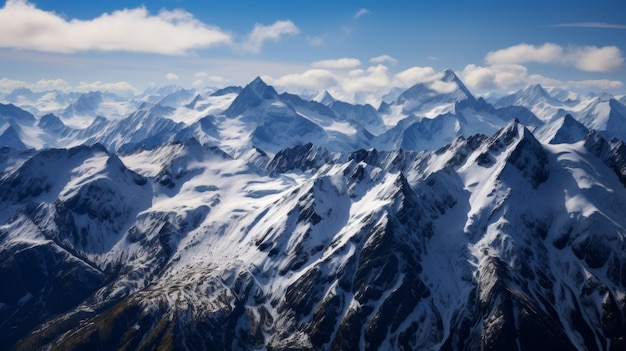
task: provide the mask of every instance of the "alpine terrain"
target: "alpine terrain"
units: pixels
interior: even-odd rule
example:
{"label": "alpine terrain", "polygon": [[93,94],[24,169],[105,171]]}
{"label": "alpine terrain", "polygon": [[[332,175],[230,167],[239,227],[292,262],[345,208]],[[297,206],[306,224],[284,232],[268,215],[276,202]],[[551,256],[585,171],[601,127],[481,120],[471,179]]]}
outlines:
{"label": "alpine terrain", "polygon": [[59,91],[33,92],[22,87],[0,98],[0,344],[6,350],[601,350],[626,350],[626,98],[605,93],[585,95],[533,85],[507,96],[488,99],[474,96],[452,70],[445,70],[435,82],[417,84],[378,106],[342,102],[324,90],[310,99],[277,90],[258,77],[244,87],[199,90],[168,86],[127,97],[104,92],[70,93]]}

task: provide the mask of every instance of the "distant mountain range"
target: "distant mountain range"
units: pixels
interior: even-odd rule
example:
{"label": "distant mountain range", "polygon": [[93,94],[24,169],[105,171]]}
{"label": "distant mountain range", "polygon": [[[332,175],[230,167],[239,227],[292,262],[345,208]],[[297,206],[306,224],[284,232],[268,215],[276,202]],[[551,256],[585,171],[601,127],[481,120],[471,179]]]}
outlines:
{"label": "distant mountain range", "polygon": [[508,96],[485,99],[474,96],[454,73],[447,69],[439,81],[415,85],[379,106],[346,103],[323,91],[309,99],[277,91],[258,77],[246,86],[197,91],[171,86],[152,89],[138,96],[123,97],[104,92],[78,93],[15,91],[0,97],[0,307],[0,344],[2,349],[99,350],[626,350],[626,144],[626,98],[600,94],[581,95],[534,85]]}
{"label": "distant mountain range", "polygon": [[[532,129],[540,128],[568,114],[588,128],[596,131],[606,138],[626,139],[626,128],[623,121],[626,117],[626,96],[614,97],[605,93],[583,96],[557,89],[548,92],[539,85],[530,86],[513,94],[488,101],[474,97],[452,70],[445,70],[440,81],[417,84],[403,92],[392,102],[376,106],[345,103],[322,91],[310,101],[289,93],[281,94],[258,78],[243,88],[229,87],[218,90],[207,89],[200,91],[172,86],[151,89],[138,96],[122,97],[110,93],[92,92],[83,94],[54,91],[37,93],[21,88],[3,96],[0,108],[0,145],[21,148],[52,148],[101,143],[111,151],[131,149],[136,145],[153,146],[161,142],[183,141],[193,137],[202,143],[219,147],[235,157],[256,147],[273,154],[282,149],[310,142],[336,152],[348,152],[362,148],[389,151],[401,147],[407,150],[435,150],[462,135],[466,136],[480,133],[490,135],[515,118]],[[45,115],[48,122],[55,117],[54,128],[41,121]],[[202,126],[212,130],[209,136]],[[150,120],[145,126],[139,119]],[[11,126],[8,135],[2,135]]]}

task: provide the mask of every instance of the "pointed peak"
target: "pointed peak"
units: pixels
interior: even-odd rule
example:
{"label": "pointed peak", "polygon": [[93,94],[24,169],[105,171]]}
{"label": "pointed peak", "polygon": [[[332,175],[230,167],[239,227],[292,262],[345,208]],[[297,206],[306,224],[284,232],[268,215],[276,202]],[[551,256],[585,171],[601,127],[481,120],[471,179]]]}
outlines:
{"label": "pointed peak", "polygon": [[522,138],[526,133],[526,129],[524,125],[520,123],[518,119],[514,118],[505,126],[493,135],[490,139],[490,144],[494,145],[498,144],[509,145],[516,139]]}
{"label": "pointed peak", "polygon": [[338,101],[326,90],[324,90],[314,97],[313,101],[315,101],[327,106],[333,103],[333,102]]}
{"label": "pointed peak", "polygon": [[11,93],[23,94],[26,93],[32,94],[34,92],[28,88],[24,87],[20,87],[12,90]]}
{"label": "pointed peak", "polygon": [[442,79],[444,81],[449,82],[458,80],[458,76],[456,74],[452,69],[448,68],[443,71],[444,75]]}
{"label": "pointed peak", "polygon": [[567,114],[560,119],[560,125],[558,125],[558,128],[549,141],[550,144],[557,144],[566,143],[570,144],[575,143],[584,139],[589,133],[589,129],[570,115],[571,114]]}
{"label": "pointed peak", "polygon": [[[259,97],[263,99],[268,99],[277,98],[278,94],[273,87],[266,84],[261,77],[258,76],[244,88],[242,92],[247,91],[251,91],[255,93]],[[246,94],[241,94],[244,95]]]}
{"label": "pointed peak", "polygon": [[524,90],[531,91],[535,91],[540,92],[546,94],[547,94],[547,92],[543,87],[542,85],[538,84],[531,84]]}
{"label": "pointed peak", "polygon": [[239,115],[250,109],[258,106],[265,100],[279,100],[279,95],[273,87],[269,86],[259,77],[257,77],[250,83],[244,87],[229,107],[224,113],[230,116]]}
{"label": "pointed peak", "polygon": [[575,120],[573,116],[571,114],[567,113],[563,118],[564,122],[564,124],[567,123],[579,123],[579,122]]}
{"label": "pointed peak", "polygon": [[379,106],[377,110],[379,113],[383,113],[386,114],[391,112],[390,104],[384,101],[382,101]]}
{"label": "pointed peak", "polygon": [[255,87],[268,87],[268,86],[259,75],[253,81],[248,84],[248,86]]}
{"label": "pointed peak", "polygon": [[552,99],[552,98],[548,92],[539,84],[534,84],[528,86],[524,88],[520,91],[520,95],[525,95],[533,98],[537,98],[542,97],[548,99]]}

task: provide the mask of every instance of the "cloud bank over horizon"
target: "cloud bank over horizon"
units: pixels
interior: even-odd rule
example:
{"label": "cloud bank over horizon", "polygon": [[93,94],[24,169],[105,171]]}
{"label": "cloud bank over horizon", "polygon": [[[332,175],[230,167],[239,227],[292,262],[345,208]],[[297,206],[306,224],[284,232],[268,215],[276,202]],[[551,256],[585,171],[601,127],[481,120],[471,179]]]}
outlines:
{"label": "cloud bank over horizon", "polygon": [[587,46],[583,47],[575,46],[564,47],[551,43],[546,43],[540,46],[528,45],[530,44],[522,43],[507,48],[489,52],[485,58],[485,62],[492,65],[505,64],[538,63],[571,66],[583,71],[594,72],[606,72],[615,71],[621,68],[624,60],[623,56],[619,48],[612,46],[608,46],[599,48],[595,46]]}

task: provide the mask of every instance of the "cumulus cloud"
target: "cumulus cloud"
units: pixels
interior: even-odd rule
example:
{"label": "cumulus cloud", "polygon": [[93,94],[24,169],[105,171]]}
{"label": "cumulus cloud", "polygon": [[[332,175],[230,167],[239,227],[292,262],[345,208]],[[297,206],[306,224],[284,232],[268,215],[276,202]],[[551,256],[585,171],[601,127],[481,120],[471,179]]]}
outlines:
{"label": "cumulus cloud", "polygon": [[374,57],[370,59],[370,63],[374,63],[381,64],[388,63],[394,65],[398,63],[398,62],[396,59],[389,55],[383,55],[375,57]]}
{"label": "cumulus cloud", "polygon": [[0,91],[9,92],[17,88],[27,88],[35,92],[39,92],[53,90],[58,90],[66,92],[78,92],[101,91],[106,91],[121,94],[136,94],[140,91],[128,83],[123,81],[117,82],[104,82],[100,81],[90,82],[80,82],[77,86],[73,86],[63,79],[44,79],[34,82],[29,82],[18,80],[13,80],[5,77],[0,79]]}
{"label": "cumulus cloud", "polygon": [[427,85],[429,88],[438,93],[442,94],[446,94],[451,93],[459,88],[459,87],[456,82],[445,82],[440,80],[436,80]]}
{"label": "cumulus cloud", "polygon": [[71,87],[69,83],[62,79],[49,79],[51,80],[41,79],[31,86],[31,89],[35,91],[57,90],[64,91],[68,91]]}
{"label": "cumulus cloud", "polygon": [[355,13],[353,17],[354,19],[358,19],[363,16],[370,13],[370,11],[369,10],[365,8],[361,8]]}
{"label": "cumulus cloud", "polygon": [[80,82],[74,90],[79,92],[100,91],[106,91],[123,94],[134,94],[138,93],[138,90],[128,83],[123,81],[117,82],[108,82],[96,81],[91,83],[87,82]]}
{"label": "cumulus cloud", "polygon": [[483,67],[471,64],[466,66],[460,74],[461,79],[470,89],[477,90],[505,90],[522,86],[529,83],[528,69],[525,66],[513,64],[503,64]]}
{"label": "cumulus cloud", "polygon": [[327,60],[317,66],[318,68],[306,70],[302,73],[288,74],[277,78],[269,77],[264,77],[267,83],[274,85],[285,90],[309,89],[318,91],[327,90],[334,96],[341,100],[355,102],[368,102],[375,105],[380,102],[381,97],[394,87],[407,88],[418,83],[427,83],[432,84],[432,88],[442,92],[451,90],[450,84],[440,84],[434,83],[443,76],[442,72],[437,73],[432,67],[413,67],[395,74],[390,73],[388,67],[382,64],[373,65],[366,68],[347,69],[358,65],[355,59],[340,59],[336,60]]}
{"label": "cumulus cloud", "polygon": [[314,67],[328,69],[350,69],[355,68],[360,66],[361,64],[360,60],[353,58],[340,58],[338,59],[333,59],[317,61],[312,63],[313,68]]}
{"label": "cumulus cloud", "polygon": [[170,73],[172,72],[166,74],[166,79],[170,81],[178,80],[179,78],[179,76],[174,73]]}
{"label": "cumulus cloud", "polygon": [[42,10],[25,0],[7,0],[4,7],[0,8],[0,47],[63,53],[73,53],[83,51],[123,51],[178,55],[186,54],[193,50],[207,48],[218,45],[232,43],[232,38],[230,34],[216,27],[202,23],[191,14],[182,10],[162,10],[156,15],[149,14],[145,7],[121,10],[103,14],[93,19],[86,20],[74,19],[66,19],[55,13]]}
{"label": "cumulus cloud", "polygon": [[620,50],[614,46],[610,46],[599,48],[592,46],[591,47],[575,48],[571,51],[569,59],[570,59],[573,65],[582,70],[593,72],[605,72],[617,70],[621,67],[624,60]]}
{"label": "cumulus cloud", "polygon": [[462,73],[462,78],[465,84],[469,87],[477,89],[484,90],[496,88],[495,80],[496,76],[495,72],[491,69],[487,67],[479,67],[475,65],[471,64],[466,66]]}
{"label": "cumulus cloud", "polygon": [[252,31],[249,35],[243,47],[246,50],[251,52],[258,53],[265,42],[269,40],[273,41],[277,41],[285,36],[297,35],[300,32],[298,27],[290,20],[285,20],[283,21],[276,21],[273,25],[265,26],[257,23]]}
{"label": "cumulus cloud", "polygon": [[207,79],[212,82],[221,83],[229,81],[229,80],[223,77],[219,76],[209,76]]}
{"label": "cumulus cloud", "polygon": [[620,81],[611,80],[605,79],[601,79],[597,80],[593,80],[571,81],[567,81],[566,86],[573,88],[582,89],[595,88],[599,88],[605,90],[609,90],[622,88],[625,85]]}
{"label": "cumulus cloud", "polygon": [[339,82],[333,73],[324,69],[312,69],[304,72],[285,75],[277,79],[267,77],[268,83],[286,87],[304,87],[322,90],[337,86]]}
{"label": "cumulus cloud", "polygon": [[0,79],[0,91],[5,92],[9,92],[13,90],[18,88],[27,87],[29,83],[22,81],[9,79],[5,77],[5,78]]}
{"label": "cumulus cloud", "polygon": [[355,75],[344,81],[343,88],[349,93],[354,94],[362,91],[369,92],[387,90],[391,83],[391,79],[388,73],[388,68],[385,66],[380,64],[375,66],[369,67],[359,75]]}
{"label": "cumulus cloud", "polygon": [[400,87],[409,87],[418,83],[424,83],[431,82],[442,77],[442,73],[436,73],[432,67],[420,67],[416,66],[405,70],[398,73],[394,76],[394,85]]}
{"label": "cumulus cloud", "polygon": [[514,64],[505,64],[489,66],[484,67],[471,64],[466,66],[460,74],[462,80],[470,89],[476,91],[499,90],[506,90],[517,89],[530,84],[540,84],[546,87],[559,87],[565,89],[597,89],[608,90],[621,88],[624,84],[620,81],[603,79],[575,81],[574,80],[564,81],[543,76],[539,74],[529,74],[528,70],[525,66]]}
{"label": "cumulus cloud", "polygon": [[568,66],[572,66],[584,71],[595,72],[605,72],[617,70],[621,67],[624,59],[620,50],[614,46],[608,46],[600,48],[593,46],[576,46],[562,47],[552,43],[548,43],[538,46],[523,43],[499,50],[490,52],[485,56],[485,62],[490,65],[507,64],[515,64],[532,63],[530,62],[557,64]]}
{"label": "cumulus cloud", "polygon": [[192,86],[196,87],[201,86],[207,82],[214,83],[223,83],[229,81],[223,77],[219,76],[211,75],[205,72],[196,72],[194,75],[195,80],[192,82]]}

